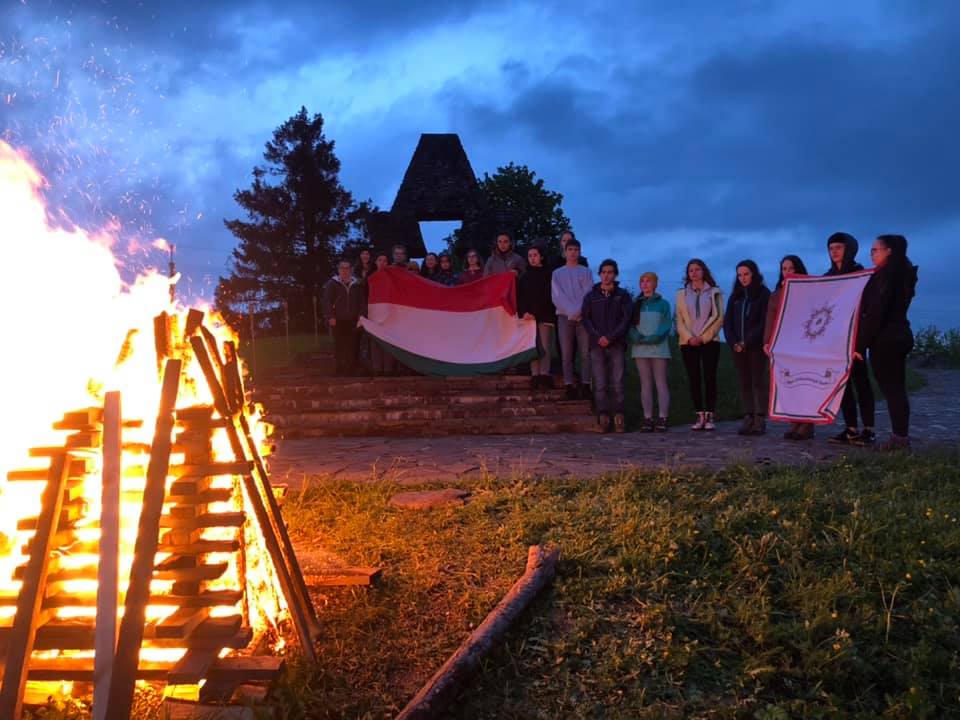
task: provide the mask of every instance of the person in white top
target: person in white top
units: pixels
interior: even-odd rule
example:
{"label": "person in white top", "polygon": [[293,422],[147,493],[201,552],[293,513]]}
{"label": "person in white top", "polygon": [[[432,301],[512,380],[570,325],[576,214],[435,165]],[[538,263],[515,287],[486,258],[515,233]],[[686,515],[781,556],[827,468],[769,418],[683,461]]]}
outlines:
{"label": "person in white top", "polygon": [[[565,249],[565,264],[554,270],[551,282],[551,296],[558,313],[557,328],[566,395],[566,399],[592,398],[588,335],[581,322],[581,308],[584,297],[592,290],[593,280],[589,269],[580,264],[580,241],[570,238]],[[580,387],[578,391],[575,385],[574,360],[574,342],[576,342],[580,364]]]}

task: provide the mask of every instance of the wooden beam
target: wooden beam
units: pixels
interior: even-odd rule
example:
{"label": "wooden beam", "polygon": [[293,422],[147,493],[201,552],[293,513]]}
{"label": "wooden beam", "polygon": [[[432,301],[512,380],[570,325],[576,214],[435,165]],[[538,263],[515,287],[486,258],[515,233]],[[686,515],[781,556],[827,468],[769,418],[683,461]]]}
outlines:
{"label": "wooden beam", "polygon": [[121,477],[122,455],[122,424],[121,397],[119,392],[106,393],[103,417],[103,457],[99,554],[96,614],[93,707],[93,720],[105,720],[117,637],[117,612],[119,600],[119,558]]}
{"label": "wooden beam", "polygon": [[305,575],[305,581],[308,587],[355,586],[369,586],[378,580],[382,573],[381,568],[369,567],[347,567],[332,569],[328,572]]}
{"label": "wooden beam", "polygon": [[554,546],[531,546],[528,551],[526,570],[499,603],[397,716],[395,720],[431,720],[445,716],[447,706],[466,678],[493,646],[506,632],[510,625],[530,603],[543,587],[552,581],[559,556],[559,549]]}
{"label": "wooden beam", "polygon": [[19,720],[22,713],[24,692],[27,680],[27,667],[33,648],[47,581],[47,570],[51,554],[51,541],[57,530],[70,455],[52,457],[47,483],[41,499],[41,513],[25,578],[17,604],[17,608],[7,647],[2,687],[0,691],[0,718],[7,720]]}
{"label": "wooden beam", "polygon": [[150,595],[150,582],[153,574],[171,449],[175,410],[181,375],[181,361],[177,359],[166,360],[162,387],[144,493],[133,560],[118,640],[110,689],[106,720],[128,720],[131,710],[137,669],[144,629],[146,608]]}
{"label": "wooden beam", "polygon": [[[314,611],[301,575],[298,582],[291,574],[291,566],[299,572],[295,555],[290,558],[286,557],[272,517],[253,473],[248,472],[242,475],[247,496],[253,509],[268,552],[275,568],[282,593],[288,605],[304,656],[311,662],[315,661],[313,642],[315,635],[315,623],[311,622]],[[225,419],[229,419],[226,429],[233,453],[237,462],[247,462],[247,455],[219,380],[215,371],[203,339],[195,335],[190,339],[194,351],[211,391],[216,409]],[[278,518],[281,526],[283,518]]]}

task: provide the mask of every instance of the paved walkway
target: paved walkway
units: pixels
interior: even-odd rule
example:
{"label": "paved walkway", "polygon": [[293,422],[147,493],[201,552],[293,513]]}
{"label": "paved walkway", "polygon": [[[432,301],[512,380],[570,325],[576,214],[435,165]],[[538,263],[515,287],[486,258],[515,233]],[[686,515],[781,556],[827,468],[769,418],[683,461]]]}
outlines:
{"label": "paved walkway", "polygon": [[[838,429],[819,427],[816,439],[801,443],[781,439],[785,425],[770,423],[765,437],[743,437],[736,435],[737,422],[724,422],[712,433],[694,433],[683,426],[671,428],[668,433],[582,434],[392,438],[317,438],[281,440],[269,463],[274,481],[297,487],[307,479],[334,479],[360,481],[390,478],[402,484],[453,483],[464,477],[488,474],[510,477],[550,477],[595,475],[627,469],[696,466],[719,468],[732,464],[804,464],[825,461],[853,452],[870,452],[828,444],[826,438]],[[956,445],[960,436],[960,370],[922,370],[928,384],[911,397],[911,430],[915,450],[945,445]],[[878,403],[878,435],[883,440],[889,432],[889,421],[884,404]]]}

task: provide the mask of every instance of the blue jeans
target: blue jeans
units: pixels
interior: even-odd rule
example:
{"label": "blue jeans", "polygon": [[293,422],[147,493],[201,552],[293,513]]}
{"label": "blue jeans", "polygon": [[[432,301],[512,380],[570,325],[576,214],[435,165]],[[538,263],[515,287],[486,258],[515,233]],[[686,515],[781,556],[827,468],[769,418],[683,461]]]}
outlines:
{"label": "blue jeans", "polygon": [[625,414],[625,391],[624,387],[625,365],[625,348],[621,343],[603,348],[597,346],[590,349],[595,406],[597,414]]}
{"label": "blue jeans", "polygon": [[573,385],[575,380],[574,365],[574,343],[576,343],[580,361],[580,378],[582,384],[589,385],[591,380],[591,365],[589,351],[589,337],[581,322],[573,322],[565,315],[558,315],[557,328],[563,375],[563,381],[565,385]]}

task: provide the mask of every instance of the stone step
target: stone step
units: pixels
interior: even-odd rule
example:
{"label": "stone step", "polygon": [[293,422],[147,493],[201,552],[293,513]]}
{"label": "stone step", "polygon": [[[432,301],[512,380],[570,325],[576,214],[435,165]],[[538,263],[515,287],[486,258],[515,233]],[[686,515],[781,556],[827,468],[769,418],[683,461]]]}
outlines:
{"label": "stone step", "polygon": [[278,431],[283,437],[292,438],[316,437],[423,436],[471,435],[478,434],[546,434],[592,432],[600,431],[593,415],[577,415],[567,416],[559,415],[550,417],[536,416],[508,419],[504,418],[480,417],[435,420],[426,425],[423,420],[380,420],[364,423],[333,422],[328,426],[309,426],[297,425]]}
{"label": "stone step", "polygon": [[418,393],[434,395],[439,393],[468,392],[476,394],[494,392],[529,392],[530,376],[492,376],[441,378],[419,377],[373,378],[328,378],[306,381],[302,377],[292,378],[287,381],[264,381],[253,387],[254,395],[264,396],[293,393],[311,396],[362,397]]}
{"label": "stone step", "polygon": [[442,404],[431,404],[398,408],[301,412],[267,412],[266,420],[278,428],[288,428],[296,426],[326,426],[338,423],[370,423],[417,420],[427,428],[427,423],[442,420],[518,418],[525,417],[551,417],[566,416],[575,417],[592,417],[589,403],[585,401],[569,401],[571,402],[500,405],[496,404],[480,409],[468,406],[450,406]]}
{"label": "stone step", "polygon": [[432,405],[455,408],[468,407],[479,413],[503,406],[511,406],[554,403],[564,406],[578,407],[587,401],[566,401],[562,391],[551,391],[534,394],[508,394],[492,393],[488,395],[471,394],[467,395],[453,394],[405,394],[340,398],[327,396],[313,397],[302,394],[273,394],[256,398],[270,412],[281,414],[299,411],[303,412],[316,411],[341,412],[355,410],[381,410]]}

